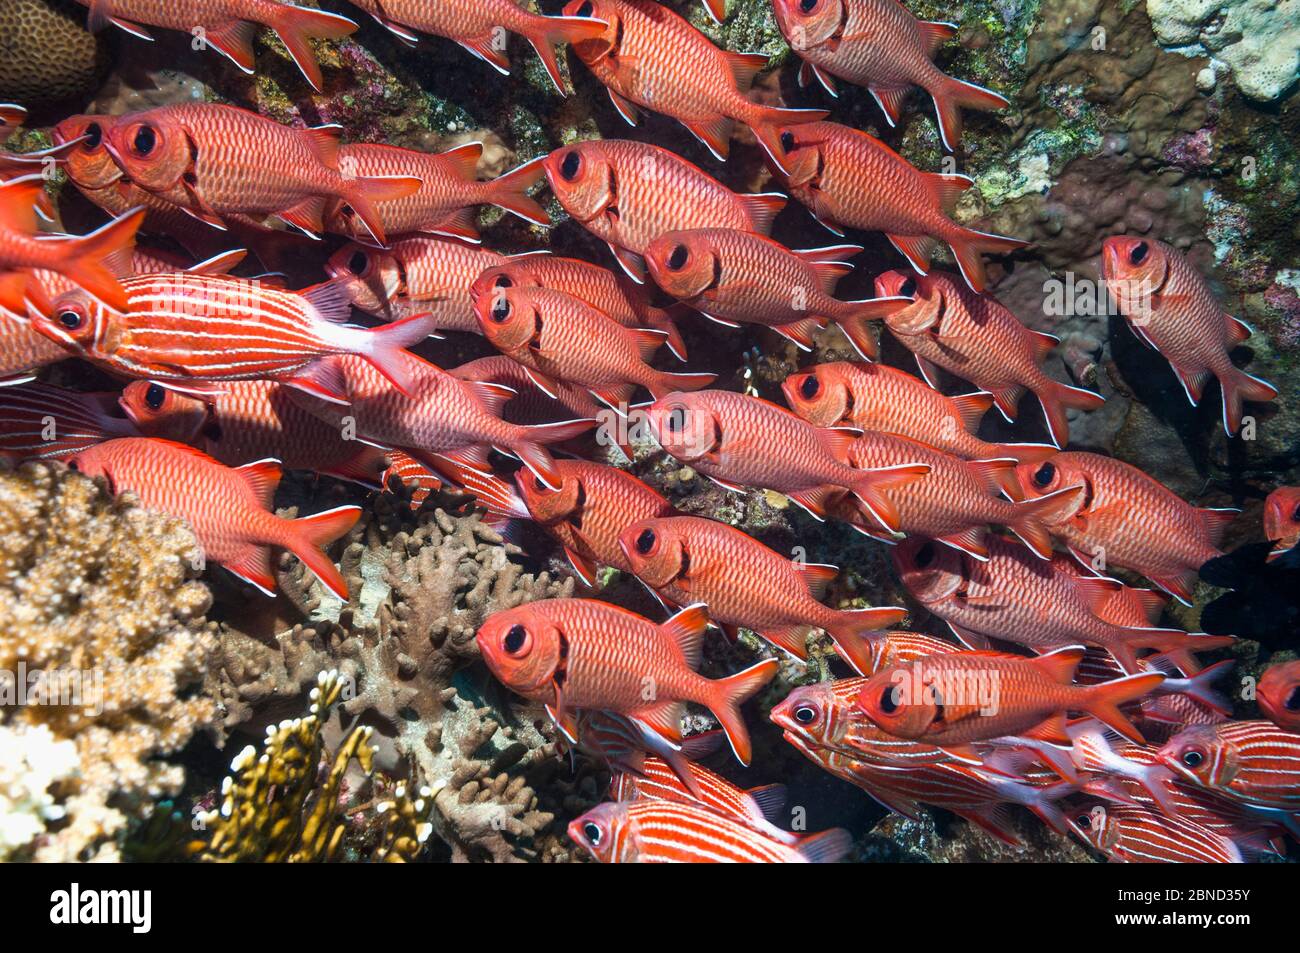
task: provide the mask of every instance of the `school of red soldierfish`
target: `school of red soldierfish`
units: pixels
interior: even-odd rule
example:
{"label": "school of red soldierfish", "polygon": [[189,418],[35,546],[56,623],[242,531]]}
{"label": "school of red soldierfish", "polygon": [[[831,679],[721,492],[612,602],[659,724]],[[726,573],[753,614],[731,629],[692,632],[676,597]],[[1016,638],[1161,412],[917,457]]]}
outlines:
{"label": "school of red soldierfish", "polygon": [[[748,90],[767,57],[724,50],[655,0],[572,0],[558,17],[529,13],[508,0],[352,0],[405,43],[446,36],[505,73],[498,28],[527,37],[563,95],[555,47],[568,43],[629,124],[644,110],[675,118],[721,160],[740,124],[763,150],[782,191],[739,195],[670,150],[631,140],[576,141],[487,183],[476,180],[477,143],[436,156],[381,144],[341,144],[339,127],[290,128],[239,107],[195,102],[126,115],[68,116],[45,152],[0,157],[0,454],[59,460],[192,525],[209,560],[273,595],[272,551],[290,550],[336,595],[347,583],[323,549],[359,519],[354,505],[287,521],[271,511],[283,466],[381,487],[391,476],[417,487],[416,503],[445,482],[475,496],[496,520],[531,519],[556,541],[585,587],[603,566],[637,577],[671,613],[661,623],[591,597],[536,602],[491,615],[476,637],[485,663],[505,686],[545,708],[566,744],[609,765],[612,799],[571,822],[570,837],[600,862],[837,861],[853,847],[846,830],[798,836],[782,829],[783,788],[740,789],[695,761],[725,742],[743,765],[754,755],[741,706],[778,673],[772,656],[721,679],[697,673],[710,625],[732,640],[743,627],[791,658],[807,659],[809,631],[824,630],[852,677],[796,688],[770,712],[787,741],[811,761],[908,817],[936,805],[1015,845],[1007,808],[1016,804],[1116,861],[1242,862],[1300,833],[1300,662],[1269,668],[1257,695],[1268,720],[1237,721],[1213,684],[1232,663],[1204,666],[1197,656],[1233,641],[1158,625],[1167,596],[1189,603],[1200,566],[1216,556],[1232,511],[1197,509],[1129,463],[1068,448],[1067,408],[1092,411],[1103,398],[1053,379],[1042,367],[1058,340],[1026,327],[988,292],[983,255],[1011,253],[1026,243],[958,226],[950,212],[970,178],[921,172],[873,136],[833,122],[826,110],[758,104]],[[764,489],[888,544],[903,588],[949,627],[956,641],[899,629],[903,608],[831,608],[821,601],[838,568],[793,560],[721,521],[683,514],[628,470],[572,456],[605,407],[624,417],[642,392],[637,412],[663,451],[729,490]],[[1001,109],[1005,98],[940,72],[932,57],[957,28],[918,20],[894,0],[772,0],[779,26],[802,62],[800,81],[865,86],[893,126],[917,86],[933,98],[943,145],[959,149],[963,108]],[[1251,329],[1226,313],[1181,253],[1153,238],[1116,236],[1104,243],[1103,277],[1134,331],[1169,361],[1193,405],[1216,378],[1228,435],[1237,433],[1245,402],[1273,400],[1275,388],[1235,367],[1227,354]],[[204,30],[208,47],[252,72],[256,31],[274,29],[313,89],[323,82],[308,38],[344,37],[357,27],[341,15],[260,0],[84,0],[92,28]],[[711,387],[715,375],[658,369],[660,348],[686,362],[683,320],[772,328],[806,352],[827,325],[838,325],[861,360],[802,367],[784,382],[785,406]],[[477,243],[476,207],[490,204],[542,225],[549,216],[528,191],[544,181],[569,216],[610,248],[612,267],[543,253],[501,255]],[[847,302],[833,295],[861,245],[790,249],[767,236],[791,197],[838,237],[850,229],[885,233],[905,261],[882,264],[874,299]],[[343,236],[316,286],[292,291],[274,277],[234,278],[246,255],[312,254],[296,233]],[[53,162],[110,220],[89,236],[48,235],[44,168]],[[975,433],[991,406],[1012,422],[1027,391],[1041,404],[1051,443],[985,443]],[[441,330],[480,334],[502,354],[446,370],[408,350]],[[1300,542],[1300,488],[1280,488],[1267,500],[1264,528],[1278,558]],[[74,357],[123,383],[113,394],[72,390],[34,380],[43,367]],[[876,362],[878,323],[914,354],[920,377]],[[709,710],[722,730],[683,736],[687,703]],[[203,262],[135,245],[137,234],[169,238]],[[940,367],[977,389],[950,397],[935,388]],[[493,471],[492,450],[521,462],[512,482]],[[0,136],[24,122],[21,106],[0,106]],[[1136,589],[1097,570],[1118,567],[1154,585]],[[949,247],[959,271],[931,270],[933,253]],[[379,321],[373,328],[348,323],[354,308]]]}

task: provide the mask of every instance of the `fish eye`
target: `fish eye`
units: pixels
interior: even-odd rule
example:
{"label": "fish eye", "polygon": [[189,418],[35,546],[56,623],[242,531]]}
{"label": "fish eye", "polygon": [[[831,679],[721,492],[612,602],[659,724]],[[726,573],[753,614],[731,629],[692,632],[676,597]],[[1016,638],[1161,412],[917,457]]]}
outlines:
{"label": "fish eye", "polygon": [[509,301],[504,298],[499,298],[494,304],[492,309],[490,315],[492,321],[499,324],[505,322],[510,315],[511,309]]}
{"label": "fish eye", "polygon": [[1131,251],[1129,256],[1130,260],[1133,265],[1140,265],[1147,257],[1149,253],[1149,244],[1144,241],[1137,243]]}
{"label": "fish eye", "polygon": [[139,156],[146,157],[152,153],[157,144],[157,134],[150,125],[142,125],[137,128],[132,144],[134,152]]}
{"label": "fish eye", "polygon": [[592,846],[599,846],[602,836],[601,828],[596,824],[592,822],[588,822],[583,825],[582,831],[583,835]]}
{"label": "fish eye", "polygon": [[880,704],[880,708],[883,713],[892,715],[898,711],[899,706],[897,702],[895,686],[891,685],[886,687],[881,698]]}
{"label": "fish eye", "polygon": [[87,150],[93,150],[99,148],[102,143],[103,131],[99,123],[95,122],[91,122],[85,127],[84,134],[88,138],[84,144]]}
{"label": "fish eye", "polygon": [[594,10],[594,6],[590,0],[586,1],[578,9],[575,14],[577,17],[588,18],[592,17]]}
{"label": "fish eye", "polygon": [[1292,514],[1291,519],[1294,522],[1300,522],[1300,504],[1298,504]]}
{"label": "fish eye", "polygon": [[81,325],[83,320],[81,315],[77,311],[66,310],[58,313],[58,322],[65,328],[69,330],[77,330]]}
{"label": "fish eye", "polygon": [[1189,768],[1194,769],[1198,767],[1204,763],[1205,757],[1203,753],[1195,749],[1191,749],[1183,753],[1181,760],[1184,765]]}
{"label": "fish eye", "polygon": [[1055,465],[1049,462],[1044,462],[1033,475],[1034,483],[1040,487],[1046,487],[1050,485],[1054,479],[1056,474],[1056,469]]}
{"label": "fish eye", "polygon": [[158,410],[162,407],[166,393],[164,388],[156,383],[150,383],[146,390],[145,397],[145,402],[148,407],[153,410]]}
{"label": "fish eye", "polygon": [[1295,687],[1290,693],[1283,702],[1283,707],[1289,711],[1300,711],[1300,687]]}
{"label": "fish eye", "polygon": [[915,557],[915,562],[918,568],[926,568],[934,562],[936,554],[936,550],[933,542],[927,541],[918,551]]}
{"label": "fish eye", "polygon": [[813,12],[818,5],[819,0],[800,0],[799,8],[803,13],[808,14]]}
{"label": "fish eye", "polygon": [[524,647],[527,641],[527,630],[520,624],[516,624],[509,629],[502,644],[506,652],[511,655],[518,655]]}
{"label": "fish eye", "polygon": [[360,276],[365,272],[369,263],[369,259],[365,252],[358,250],[353,253],[348,262],[348,269],[355,275]]}
{"label": "fish eye", "polygon": [[75,472],[80,472],[80,467],[76,460],[72,460],[67,463],[69,469]]}
{"label": "fish eye", "polygon": [[677,434],[684,432],[686,425],[686,409],[678,407],[671,411],[667,418],[667,428],[670,433]]}
{"label": "fish eye", "polygon": [[1090,815],[1085,813],[1080,815],[1075,818],[1075,822],[1082,830],[1090,830],[1092,819]]}
{"label": "fish eye", "polygon": [[908,277],[899,290],[899,296],[911,298],[916,294],[917,286],[915,279]]}
{"label": "fish eye", "polygon": [[793,714],[795,719],[798,723],[806,725],[811,723],[816,719],[817,713],[813,707],[807,705],[803,705],[796,708]]}
{"label": "fish eye", "polygon": [[810,400],[816,397],[820,388],[819,382],[815,374],[809,374],[803,381],[799,389],[801,395],[806,399]]}
{"label": "fish eye", "polygon": [[635,544],[636,551],[642,555],[648,555],[653,548],[656,542],[656,535],[652,529],[645,529],[637,538]]}
{"label": "fish eye", "polygon": [[780,137],[780,143],[783,150],[787,153],[793,151],[796,145],[795,137],[788,131],[782,133]]}
{"label": "fish eye", "polygon": [[678,271],[686,266],[689,256],[689,252],[687,248],[684,244],[677,244],[673,250],[667,262],[668,268],[673,271]]}
{"label": "fish eye", "polygon": [[581,156],[575,151],[570,151],[564,158],[560,168],[561,176],[567,181],[573,181],[577,176],[580,170],[581,164]]}
{"label": "fish eye", "polygon": [[542,479],[538,476],[534,475],[532,480],[535,490],[539,492],[545,492],[548,488]]}

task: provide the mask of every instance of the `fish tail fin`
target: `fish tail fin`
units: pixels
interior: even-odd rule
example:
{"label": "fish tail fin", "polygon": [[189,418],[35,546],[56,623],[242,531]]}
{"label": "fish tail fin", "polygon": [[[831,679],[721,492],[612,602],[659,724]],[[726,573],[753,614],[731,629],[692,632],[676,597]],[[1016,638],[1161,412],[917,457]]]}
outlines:
{"label": "fish tail fin", "polygon": [[127,296],[117,277],[114,258],[125,249],[133,247],[137,232],[145,216],[145,209],[136,209],[83,237],[69,240],[67,257],[60,266],[62,273],[107,306],[120,313],[128,309]]}
{"label": "fish tail fin", "polygon": [[853,839],[849,832],[842,828],[832,828],[800,839],[794,849],[810,863],[837,863],[853,849]]}
{"label": "fish tail fin", "polygon": [[1006,254],[1028,246],[1030,242],[959,227],[947,240],[965,280],[972,290],[982,294],[987,289],[987,280],[983,258],[984,254]]}
{"label": "fish tail fin", "polygon": [[835,613],[837,619],[825,628],[835,643],[837,651],[861,676],[870,675],[875,669],[885,639],[877,631],[900,622],[906,617],[906,611],[896,607],[877,607],[853,610],[841,610]]}
{"label": "fish tail fin", "polygon": [[717,379],[717,375],[710,373],[682,373],[658,372],[653,381],[646,385],[654,399],[658,400],[671,393],[679,391],[693,391],[702,389],[707,387]]}
{"label": "fish tail fin", "polygon": [[961,110],[967,108],[990,111],[1006,108],[1010,102],[1004,97],[983,87],[946,76],[944,82],[931,92],[935,105],[941,136],[948,151],[955,152],[961,143],[963,124]]}
{"label": "fish tail fin", "polygon": [[790,171],[785,164],[784,149],[780,146],[781,133],[789,126],[821,121],[829,115],[827,110],[766,107],[759,107],[756,115],[749,124],[758,143],[772,163],[778,167],[782,173],[788,175]]}
{"label": "fish tail fin", "polygon": [[348,600],[348,589],[345,581],[335,564],[322,548],[344,535],[355,525],[361,514],[360,506],[344,506],[317,514],[291,521],[289,534],[285,546],[311,570],[327,588],[341,599]]}
{"label": "fish tail fin", "polygon": [[861,471],[860,475],[849,488],[867,508],[880,524],[893,532],[898,532],[900,516],[896,505],[887,495],[887,491],[905,486],[923,477],[931,471],[927,464],[908,464],[878,469]]}
{"label": "fish tail fin", "polygon": [[1273,385],[1234,366],[1230,370],[1219,377],[1222,392],[1223,424],[1226,434],[1234,437],[1239,430],[1243,414],[1243,404],[1245,400],[1265,402],[1270,401],[1277,397],[1278,391]]}
{"label": "fish tail fin", "polygon": [[881,320],[912,303],[908,299],[873,298],[847,302],[851,309],[847,317],[840,317],[836,322],[862,359],[873,361],[878,358],[879,350],[877,340],[870,322]]}
{"label": "fish tail fin", "polygon": [[596,424],[595,419],[580,419],[571,421],[530,426],[525,428],[527,439],[514,442],[508,447],[528,468],[552,489],[558,489],[562,483],[555,469],[554,461],[546,446],[573,439],[590,431]]}
{"label": "fish tail fin", "polygon": [[1069,427],[1066,412],[1067,407],[1090,412],[1099,408],[1106,402],[1102,396],[1092,391],[1063,384],[1053,381],[1049,387],[1038,392],[1039,401],[1042,407],[1052,441],[1059,447],[1067,446],[1069,435]]}
{"label": "fish tail fin", "polygon": [[1050,559],[1053,551],[1051,528],[1064,522],[1076,514],[1083,502],[1086,492],[1084,486],[1070,486],[1040,498],[1015,504],[1015,517],[1009,527],[1013,533],[1042,559]]}
{"label": "fish tail fin", "polygon": [[375,241],[381,245],[387,245],[387,240],[381,217],[375,203],[399,199],[415,193],[422,186],[422,179],[410,176],[376,176],[372,177],[355,177],[349,181],[344,197]]}
{"label": "fish tail fin", "polygon": [[429,314],[418,314],[368,331],[368,348],[363,356],[382,374],[404,393],[409,395],[412,387],[410,361],[420,359],[406,352],[406,348],[422,341],[434,333],[438,323],[437,316]]}
{"label": "fish tail fin", "polygon": [[309,41],[313,39],[338,39],[354,33],[359,27],[355,22],[345,17],[325,11],[286,4],[278,4],[269,17],[266,25],[273,29],[284,44],[291,57],[313,89],[319,92],[322,88],[323,80],[319,65]]}
{"label": "fish tail fin", "polygon": [[578,43],[601,38],[609,25],[603,21],[594,18],[562,16],[538,16],[534,27],[530,27],[525,34],[528,40],[540,58],[552,83],[561,96],[568,95],[558,63],[555,45]]}
{"label": "fish tail fin", "polygon": [[491,203],[535,224],[550,225],[551,219],[545,209],[528,194],[528,189],[539,182],[545,175],[540,157],[503,174],[488,184],[488,196]]}
{"label": "fish tail fin", "polygon": [[[1123,643],[1131,653],[1134,649],[1152,649],[1188,676],[1195,676],[1201,672],[1201,666],[1195,657],[1196,652],[1211,651],[1232,646],[1236,641],[1235,636],[1215,636],[1191,634],[1179,629],[1164,629],[1136,628],[1129,631]],[[1128,672],[1141,671],[1136,665],[1124,668]]]}
{"label": "fish tail fin", "polygon": [[748,766],[752,758],[752,745],[740,707],[748,699],[774,678],[779,668],[779,662],[775,659],[767,659],[731,676],[712,682],[712,696],[707,706],[720,723],[734,754],[743,765]]}
{"label": "fish tail fin", "polygon": [[1183,693],[1205,708],[1226,716],[1232,716],[1233,706],[1231,701],[1213,688],[1214,684],[1235,666],[1235,660],[1229,659],[1212,664],[1189,679]]}
{"label": "fish tail fin", "polygon": [[1136,744],[1145,744],[1145,739],[1141,733],[1120,710],[1119,706],[1138,699],[1150,692],[1164,681],[1165,676],[1158,673],[1133,675],[1099,684],[1086,689],[1080,704],[1083,709]]}

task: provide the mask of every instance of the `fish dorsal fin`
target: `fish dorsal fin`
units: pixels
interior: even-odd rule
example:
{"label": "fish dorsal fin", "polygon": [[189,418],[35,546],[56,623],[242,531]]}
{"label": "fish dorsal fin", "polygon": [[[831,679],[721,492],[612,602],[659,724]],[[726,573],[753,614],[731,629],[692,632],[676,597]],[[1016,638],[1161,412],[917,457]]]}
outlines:
{"label": "fish dorsal fin", "polygon": [[337,124],[329,124],[303,130],[303,134],[309,146],[322,164],[331,169],[337,170],[339,166],[339,153],[341,142],[340,138],[344,128]]}
{"label": "fish dorsal fin", "polygon": [[667,341],[669,334],[665,331],[646,328],[632,328],[627,330],[634,340],[641,358],[647,362],[652,359],[658,350]]}
{"label": "fish dorsal fin", "polygon": [[814,599],[820,600],[824,597],[827,587],[838,575],[840,570],[837,566],[825,564],[800,563],[796,562],[794,568]]}
{"label": "fish dorsal fin", "polygon": [[492,382],[464,380],[463,385],[468,390],[495,416],[500,416],[506,403],[518,394],[515,389],[503,384]]}
{"label": "fish dorsal fin", "polygon": [[918,21],[917,28],[930,58],[934,57],[942,44],[956,35],[959,30],[954,24],[934,21]]}
{"label": "fish dorsal fin", "polygon": [[1070,581],[1080,596],[1087,604],[1091,612],[1100,618],[1104,618],[1103,612],[1110,600],[1123,590],[1123,585],[1118,581],[1108,577],[1100,576],[1093,577],[1081,576],[1072,576]]}
{"label": "fish dorsal fin", "polygon": [[994,398],[991,393],[980,391],[951,398],[964,427],[970,433],[975,433],[988,410],[993,406]]}
{"label": "fish dorsal fin", "polygon": [[788,202],[787,196],[779,193],[740,194],[738,197],[753,225],[754,231],[758,234],[766,236],[770,233],[774,219]]}
{"label": "fish dorsal fin", "polygon": [[342,281],[331,279],[301,291],[299,295],[309,303],[319,317],[326,321],[337,324],[345,322],[351,317],[351,303],[346,286]]}
{"label": "fish dorsal fin", "polygon": [[702,639],[709,623],[707,608],[704,603],[695,603],[680,610],[660,625],[660,631],[676,648],[688,667],[693,671],[698,669],[702,655]]}
{"label": "fish dorsal fin", "polygon": [[1221,542],[1224,532],[1228,525],[1232,523],[1240,511],[1236,509],[1213,509],[1203,508],[1197,510],[1203,520],[1211,544],[1217,547]]}
{"label": "fish dorsal fin", "polygon": [[747,93],[752,85],[754,78],[768,63],[768,55],[761,53],[744,53],[727,51],[724,56],[740,93]]}
{"label": "fish dorsal fin", "polygon": [[1033,659],[1033,663],[1047,676],[1062,684],[1071,684],[1076,670],[1085,653],[1085,649],[1078,645],[1065,647]]}
{"label": "fish dorsal fin", "polygon": [[745,793],[753,803],[757,813],[757,818],[771,822],[777,820],[782,814],[788,799],[788,790],[784,784],[775,783],[748,789]]}
{"label": "fish dorsal fin", "polygon": [[274,497],[282,476],[282,468],[280,462],[274,459],[265,459],[237,467],[236,471],[243,479],[263,509],[271,510]]}
{"label": "fish dorsal fin", "polygon": [[476,180],[478,164],[483,152],[483,144],[476,141],[459,146],[441,154],[440,157],[456,175],[463,179],[470,181]]}

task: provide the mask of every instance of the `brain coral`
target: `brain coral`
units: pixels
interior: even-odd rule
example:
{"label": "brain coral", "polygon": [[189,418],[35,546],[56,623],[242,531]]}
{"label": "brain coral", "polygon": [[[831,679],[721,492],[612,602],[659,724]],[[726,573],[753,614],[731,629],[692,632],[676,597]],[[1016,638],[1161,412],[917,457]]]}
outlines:
{"label": "brain coral", "polygon": [[109,62],[105,44],[84,29],[85,12],[70,0],[5,0],[0,5],[0,101],[15,101],[32,108],[85,95],[92,91],[107,71]]}
{"label": "brain coral", "polygon": [[[47,828],[26,847],[36,860],[113,859],[118,855],[118,841],[128,818],[154,799],[180,789],[182,770],[161,757],[177,751],[213,717],[213,704],[206,698],[186,696],[187,688],[200,680],[214,647],[214,638],[203,622],[211,601],[207,587],[193,579],[198,546],[190,530],[180,522],[141,510],[129,498],[112,499],[100,485],[56,465],[31,463],[16,470],[0,470],[0,728],[25,734],[25,758],[52,738],[76,744],[76,771],[60,771],[40,812]],[[50,735],[29,730],[42,725]]]}

